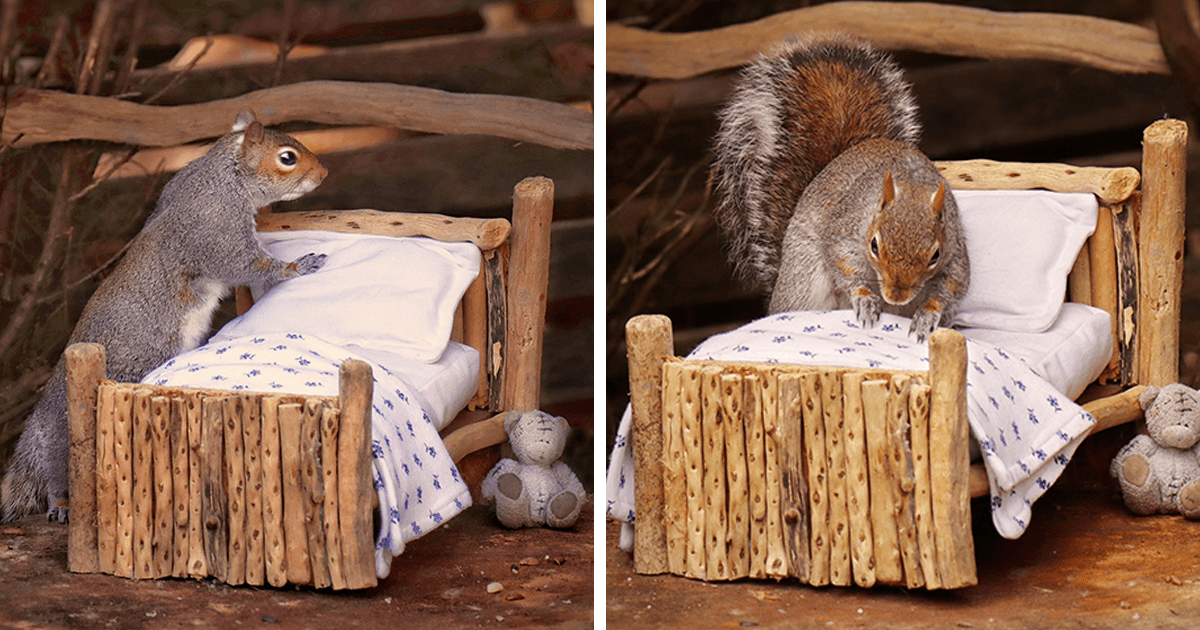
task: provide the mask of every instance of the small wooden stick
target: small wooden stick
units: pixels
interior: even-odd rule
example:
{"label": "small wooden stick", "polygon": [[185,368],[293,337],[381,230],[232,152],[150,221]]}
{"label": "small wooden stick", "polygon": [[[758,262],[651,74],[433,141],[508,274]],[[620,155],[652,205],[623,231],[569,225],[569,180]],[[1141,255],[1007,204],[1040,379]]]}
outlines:
{"label": "small wooden stick", "polygon": [[279,404],[278,411],[283,487],[283,525],[286,550],[287,581],[292,584],[312,584],[312,573],[305,522],[305,505],[303,491],[301,439],[303,414],[301,405],[297,403]]}
{"label": "small wooden stick", "polygon": [[133,447],[134,577],[140,579],[148,579],[156,577],[154,570],[153,540],[155,530],[153,504],[154,493],[153,472],[153,423],[151,411],[151,395],[148,390],[140,389],[135,391],[133,399]]}
{"label": "small wooden stick", "polygon": [[98,571],[107,574],[115,574],[118,520],[117,504],[118,466],[115,453],[116,423],[115,385],[109,382],[100,385],[98,393],[97,430],[97,473]]}
{"label": "small wooden stick", "polygon": [[188,537],[189,543],[187,567],[187,575],[196,578],[208,577],[208,561],[205,549],[206,532],[204,521],[204,445],[203,398],[198,392],[192,391],[185,394],[185,407],[189,456],[188,473]]}
{"label": "small wooden stick", "polygon": [[847,504],[846,454],[845,445],[845,424],[843,410],[841,374],[834,370],[822,370],[820,374],[822,415],[825,428],[828,488],[827,503],[829,512],[830,583],[837,586],[848,586],[852,580],[850,549],[850,528]]}
{"label": "small wooden stick", "polygon": [[245,582],[246,552],[245,483],[245,460],[242,425],[244,408],[243,399],[240,395],[233,395],[224,399],[224,469],[227,504],[226,520],[227,542],[227,560],[225,582],[236,586]]}
{"label": "small wooden stick", "polygon": [[766,568],[768,549],[767,513],[768,508],[763,416],[762,411],[762,377],[755,372],[743,376],[743,396],[742,415],[745,427],[747,475],[749,488],[750,528],[750,561],[749,576],[759,578],[767,577]]}
{"label": "small wooden stick", "polygon": [[[540,401],[541,360],[547,296],[545,288],[549,278],[550,240],[554,191],[553,181],[544,177],[528,177],[514,186],[513,205],[513,229],[511,239],[511,261],[509,284],[506,370],[504,386],[506,409],[521,411],[537,409]],[[665,571],[665,535],[660,526],[654,526],[663,548],[658,559],[662,564],[657,572]],[[652,370],[651,378],[658,380],[661,368]],[[654,453],[662,453],[660,442]]]}
{"label": "small wooden stick", "polygon": [[872,587],[875,582],[874,540],[871,526],[870,505],[869,474],[861,387],[865,377],[862,372],[847,372],[842,379],[843,411],[845,422],[845,466],[847,482],[847,506],[850,529],[850,539],[853,577],[856,584],[861,587]]}
{"label": "small wooden stick", "polygon": [[[670,320],[660,315],[644,315],[631,318],[626,326],[626,337],[629,348],[629,364],[632,416],[632,450],[636,480],[635,487],[635,511],[638,524],[635,529],[634,552],[634,567],[636,572],[643,574],[656,574],[668,571],[666,552],[666,530],[663,520],[662,428],[661,424],[662,404],[661,384],[662,362],[674,353]],[[707,565],[709,579],[713,579],[714,565]],[[711,520],[716,515],[706,514]]]}
{"label": "small wooden stick", "polygon": [[203,526],[204,553],[208,575],[225,582],[228,574],[228,539],[227,518],[228,500],[226,490],[224,456],[225,450],[224,437],[224,398],[209,395],[201,400],[201,445],[200,449],[202,502],[200,520]]}
{"label": "small wooden stick", "polygon": [[1089,241],[1090,264],[1092,285],[1091,291],[1092,305],[1115,315],[1111,322],[1111,332],[1113,343],[1113,353],[1108,366],[1100,378],[1100,382],[1112,382],[1119,379],[1120,341],[1120,320],[1116,315],[1119,311],[1118,274],[1116,263],[1116,249],[1111,212],[1107,206],[1100,206],[1098,213],[1097,226]]}
{"label": "small wooden stick", "polygon": [[173,535],[172,576],[182,578],[188,575],[188,562],[190,551],[190,513],[189,500],[190,496],[189,475],[190,470],[188,428],[188,409],[186,397],[175,396],[171,399],[169,435],[171,454],[171,471],[173,487]]}
{"label": "small wooden stick", "polygon": [[157,578],[172,576],[173,571],[174,547],[174,481],[171,469],[170,412],[171,398],[159,395],[151,397],[153,460],[153,498],[155,527],[153,538],[153,576]]}
{"label": "small wooden stick", "polygon": [[285,540],[283,498],[284,488],[280,450],[279,397],[263,397],[261,404],[261,415],[262,425],[261,438],[263,478],[263,510],[265,565],[265,578],[270,586],[281,587],[287,583],[287,561]]}
{"label": "small wooden stick", "polygon": [[920,555],[920,565],[923,573],[926,589],[941,589],[941,582],[937,570],[937,559],[934,526],[932,519],[932,500],[929,473],[929,385],[922,383],[914,383],[909,392],[909,415],[911,430],[911,448],[915,486],[913,498],[914,504],[914,517],[917,529],[917,538]]}
{"label": "small wooden stick", "polygon": [[1104,203],[1120,203],[1128,199],[1137,188],[1141,178],[1137,170],[1131,167],[1112,168],[1075,166],[1066,164],[998,162],[990,160],[970,160],[935,163],[950,187],[957,190],[1024,190],[1043,189],[1066,193],[1082,192],[1094,194]]}
{"label": "small wooden stick", "polygon": [[782,373],[778,377],[778,412],[775,432],[781,470],[781,508],[783,536],[788,558],[788,574],[798,578],[803,582],[808,582],[811,574],[811,560],[808,499],[809,493],[806,481],[803,409],[804,403],[800,373]]}
{"label": "small wooden stick", "polygon": [[342,565],[341,535],[339,527],[338,513],[337,471],[338,429],[340,418],[338,410],[325,405],[321,422],[321,458],[324,500],[323,511],[323,523],[331,584],[336,591],[347,588]]}
{"label": "small wooden stick", "polygon": [[878,380],[863,381],[861,387],[867,448],[871,497],[870,510],[876,562],[875,573],[877,582],[888,584],[900,584],[903,580],[903,572],[898,545],[895,517],[896,509],[889,484],[887,413],[888,381]]}
{"label": "small wooden stick", "polygon": [[729,580],[749,576],[750,555],[749,551],[750,521],[744,422],[742,415],[743,390],[742,377],[738,374],[722,374],[720,381],[720,398],[723,420],[726,457],[727,519],[726,543]]}
{"label": "small wooden stick", "polygon": [[245,476],[246,553],[245,576],[246,583],[252,585],[263,585],[265,578],[265,561],[263,507],[263,477],[260,405],[258,397],[248,394],[242,394],[242,436]]}
{"label": "small wooden stick", "polygon": [[341,413],[338,449],[338,497],[343,566],[348,589],[368,588],[377,584],[374,547],[373,512],[377,499],[371,465],[373,380],[370,366],[362,361],[348,360],[341,365],[339,373],[339,405]]}
{"label": "small wooden stick", "polygon": [[134,570],[133,542],[134,538],[133,464],[133,391],[129,386],[120,386],[115,393],[114,403],[116,408],[114,440],[114,457],[116,462],[117,530],[115,554],[115,575],[132,579]]}
{"label": "small wooden stick", "polygon": [[943,588],[952,589],[977,584],[973,539],[970,526],[971,514],[968,492],[970,435],[966,406],[966,355],[965,338],[956,331],[943,328],[935,331],[930,338],[930,471],[934,526],[938,536],[937,545],[939,573]]}
{"label": "small wooden stick", "polygon": [[[336,211],[314,211],[258,214],[256,218],[258,231],[320,230],[341,233],[381,235],[395,237],[424,236],[445,242],[471,242],[484,250],[497,248],[508,239],[512,229],[509,221],[501,218],[489,218],[455,217],[431,213],[411,213],[370,210],[340,210]],[[480,282],[475,291],[482,291],[484,286]],[[485,316],[482,312],[475,315]]]}
{"label": "small wooden stick", "polygon": [[728,516],[727,507],[724,415],[721,408],[721,369],[716,367],[705,367],[702,373],[702,417],[705,511],[706,580],[727,580],[730,574],[727,547]]}
{"label": "small wooden stick", "polygon": [[1139,241],[1141,265],[1140,279],[1141,295],[1138,317],[1141,323],[1140,346],[1142,373],[1139,383],[1145,385],[1165,385],[1179,380],[1178,368],[1182,277],[1184,261],[1188,127],[1182,120],[1157,120],[1145,130],[1143,137],[1143,160],[1144,184],[1139,226],[1142,231]]}
{"label": "small wooden stick", "polygon": [[788,554],[784,539],[785,534],[781,507],[783,491],[781,478],[782,436],[779,427],[780,394],[776,373],[764,370],[760,373],[761,387],[761,407],[764,438],[764,461],[766,493],[766,536],[767,544],[765,564],[766,576],[777,578],[788,577]]}
{"label": "small wooden stick", "polygon": [[891,378],[888,402],[889,474],[896,511],[895,515],[898,540],[906,588],[918,588],[924,585],[924,576],[919,563],[920,559],[917,547],[917,536],[912,496],[915,488],[913,465],[908,436],[909,426],[909,393],[912,378],[904,375],[896,375]]}
{"label": "small wooden stick", "polygon": [[99,569],[97,515],[97,433],[96,415],[98,389],[105,376],[105,352],[101,344],[72,344],[64,353],[66,368],[68,417],[70,442],[68,459],[70,514],[68,529],[68,570],[77,573],[96,573]]}
{"label": "small wooden stick", "polygon": [[663,363],[663,466],[667,554],[669,572],[680,576],[686,574],[687,560],[687,486],[685,466],[685,451],[683,445],[683,428],[681,390],[682,365],[678,362],[671,361]]}
{"label": "small wooden stick", "polygon": [[1085,241],[1082,246],[1068,277],[1068,283],[1069,301],[1087,305],[1093,305],[1091,270],[1091,262],[1089,250],[1089,242]]}
{"label": "small wooden stick", "polygon": [[304,405],[302,417],[300,438],[301,490],[306,537],[312,571],[312,585],[317,588],[327,588],[332,585],[329,569],[322,511],[324,503],[324,476],[321,470],[320,453],[321,424],[324,416],[324,403],[317,399],[307,399]]}
{"label": "small wooden stick", "polygon": [[702,370],[694,364],[685,364],[681,377],[681,436],[685,457],[687,516],[686,576],[697,579],[707,579],[707,558],[705,549],[706,529],[703,453],[704,447],[702,427]]}
{"label": "small wooden stick", "polygon": [[803,418],[806,473],[808,488],[810,526],[811,568],[808,581],[812,586],[822,586],[830,583],[830,529],[828,495],[828,460],[826,452],[826,435],[822,405],[821,378],[819,372],[806,372],[801,375],[802,413]]}

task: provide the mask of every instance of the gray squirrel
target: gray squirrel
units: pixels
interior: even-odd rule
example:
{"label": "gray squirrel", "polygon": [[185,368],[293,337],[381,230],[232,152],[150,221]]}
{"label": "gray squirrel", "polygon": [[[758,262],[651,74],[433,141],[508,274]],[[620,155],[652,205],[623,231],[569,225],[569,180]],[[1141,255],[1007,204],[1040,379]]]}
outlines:
{"label": "gray squirrel", "polygon": [[711,180],[718,200],[713,214],[727,241],[728,255],[742,278],[770,295],[769,312],[852,308],[863,326],[873,327],[881,310],[912,318],[911,332],[922,342],[937,326],[949,326],[968,287],[969,265],[959,213],[952,193],[935,165],[915,147],[921,133],[911,89],[891,57],[843,34],[809,39],[765,55],[744,70],[729,102],[721,113]]}
{"label": "gray squirrel", "polygon": [[[108,379],[137,383],[145,374],[175,355],[196,347],[206,340],[217,304],[233,285],[269,287],[291,277],[313,273],[324,264],[325,255],[307,254],[292,262],[278,260],[265,251],[256,236],[256,211],[276,201],[295,199],[316,188],[328,173],[308,149],[289,135],[265,129],[250,110],[240,112],[232,128],[206,154],[184,167],[165,185],[155,209],[110,276],[104,280],[87,303],[68,342],[96,342],[105,346]],[[61,358],[26,424],[0,488],[0,521],[10,521],[46,506],[48,519],[62,521],[68,518],[68,436],[65,364]]]}

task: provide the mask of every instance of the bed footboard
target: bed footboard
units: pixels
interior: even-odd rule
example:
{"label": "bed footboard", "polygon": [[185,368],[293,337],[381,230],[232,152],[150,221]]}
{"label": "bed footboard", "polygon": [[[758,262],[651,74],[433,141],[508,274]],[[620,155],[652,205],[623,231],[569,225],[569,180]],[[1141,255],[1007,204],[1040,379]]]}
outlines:
{"label": "bed footboard", "polygon": [[[668,572],[704,580],[794,577],[812,585],[893,584],[910,588],[951,589],[976,584],[968,489],[969,441],[965,404],[965,344],[960,333],[939,330],[931,340],[931,370],[926,373],[681,360],[671,357],[669,321],[651,316],[632,319],[626,333],[630,343],[631,377],[640,372],[656,376],[635,382],[633,399],[636,490],[635,570],[644,573]],[[661,387],[640,387],[635,383],[661,383]]]}
{"label": "bed footboard", "polygon": [[377,499],[370,472],[370,403],[373,387],[369,365],[350,360],[341,368],[339,397],[311,397],[156,387],[105,381],[104,348],[96,344],[75,344],[67,349],[71,462],[68,567],[73,572],[100,573],[143,579],[169,577],[214,578],[230,584],[310,585],[318,588],[353,589],[376,586],[373,513]]}

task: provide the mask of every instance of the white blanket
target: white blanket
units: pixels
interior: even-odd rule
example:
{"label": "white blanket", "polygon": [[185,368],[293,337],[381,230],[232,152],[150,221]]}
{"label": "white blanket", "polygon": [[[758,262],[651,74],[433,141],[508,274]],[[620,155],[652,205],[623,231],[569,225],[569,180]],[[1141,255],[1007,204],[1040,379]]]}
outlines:
{"label": "white blanket", "polygon": [[439,435],[429,412],[423,408],[416,388],[385,367],[310,335],[291,333],[266,333],[249,337],[221,339],[174,358],[145,377],[144,382],[159,385],[334,396],[338,393],[338,367],[351,357],[372,363],[374,382],[372,430],[373,469],[382,522],[376,544],[376,568],[379,579],[388,575],[392,558],[402,553],[406,543],[426,533],[471,505],[471,497]]}
{"label": "white blanket", "polygon": [[[993,521],[998,533],[1007,538],[1018,538],[1029,524],[1032,503],[1054,482],[1094,423],[1092,416],[1032,371],[1024,361],[993,345],[968,339],[968,417],[971,430],[981,447],[989,478]],[[787,313],[770,316],[704,341],[688,358],[911,370],[928,370],[928,344],[919,344],[908,333],[910,320],[884,313],[873,329],[862,330],[849,310],[814,313]],[[632,523],[634,516],[632,460],[629,442],[630,421],[628,409],[619,429],[608,472],[608,516]]]}

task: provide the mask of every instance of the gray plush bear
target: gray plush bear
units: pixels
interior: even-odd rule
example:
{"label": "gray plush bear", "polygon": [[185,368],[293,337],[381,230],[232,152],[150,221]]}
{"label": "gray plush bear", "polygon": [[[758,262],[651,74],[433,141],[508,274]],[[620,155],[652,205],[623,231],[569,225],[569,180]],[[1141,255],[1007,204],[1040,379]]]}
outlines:
{"label": "gray plush bear", "polygon": [[1148,435],[1138,435],[1117,454],[1111,465],[1111,473],[1119,481],[1126,505],[1136,514],[1179,513],[1190,519],[1200,519],[1200,392],[1180,384],[1170,384],[1161,388],[1150,386],[1141,394],[1139,402],[1145,412]]}
{"label": "gray plush bear", "polygon": [[556,417],[541,411],[518,412],[510,411],[505,419],[504,425],[517,460],[503,459],[492,468],[482,482],[481,494],[485,502],[495,502],[498,520],[507,527],[518,528],[545,525],[556,528],[568,528],[575,523],[586,499],[586,492],[580,481],[567,465],[557,460],[561,457],[569,431],[569,426],[564,418]]}

